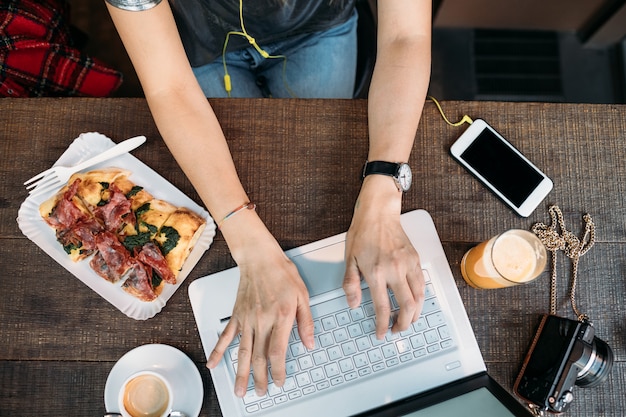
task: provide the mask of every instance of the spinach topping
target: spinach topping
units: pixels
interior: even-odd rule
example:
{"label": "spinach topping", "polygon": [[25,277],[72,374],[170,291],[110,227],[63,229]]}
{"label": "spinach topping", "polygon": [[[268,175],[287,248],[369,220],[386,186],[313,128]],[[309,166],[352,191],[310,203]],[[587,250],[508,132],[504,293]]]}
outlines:
{"label": "spinach topping", "polygon": [[136,209],[135,214],[138,217],[142,215],[143,213],[147,212],[150,208],[150,203],[149,202],[145,203]]}
{"label": "spinach topping", "polygon": [[177,246],[180,236],[177,230],[172,227],[166,226],[161,227],[158,239],[157,239],[160,245],[161,250],[164,256]]}
{"label": "spinach topping", "polygon": [[[109,188],[109,182],[99,182],[99,183],[102,187],[101,194],[102,192],[102,191],[110,189]],[[107,200],[101,199],[96,205],[100,207],[105,205],[109,202]]]}
{"label": "spinach topping", "polygon": [[[156,234],[158,230],[157,227],[151,224],[149,224],[145,222],[141,222],[141,226],[142,225],[149,230],[148,231],[151,235],[155,235]],[[137,228],[139,227],[139,224],[138,223]],[[145,231],[144,233],[146,233]]]}
{"label": "spinach topping", "polygon": [[153,288],[157,288],[161,283],[162,282],[162,278],[157,273],[153,273],[152,280],[152,286]]}
{"label": "spinach topping", "polygon": [[136,235],[128,236],[124,239],[123,244],[130,253],[133,253],[134,248],[138,247],[140,248],[150,241],[151,232],[143,232],[145,233],[140,233]]}
{"label": "spinach topping", "polygon": [[138,193],[143,190],[143,187],[136,185],[131,188],[131,189],[126,195],[127,198],[129,199],[134,196]]}
{"label": "spinach topping", "polygon": [[67,254],[71,254],[72,251],[80,249],[82,247],[82,243],[80,241],[78,244],[74,243],[70,243],[66,245],[62,245],[64,250]]}

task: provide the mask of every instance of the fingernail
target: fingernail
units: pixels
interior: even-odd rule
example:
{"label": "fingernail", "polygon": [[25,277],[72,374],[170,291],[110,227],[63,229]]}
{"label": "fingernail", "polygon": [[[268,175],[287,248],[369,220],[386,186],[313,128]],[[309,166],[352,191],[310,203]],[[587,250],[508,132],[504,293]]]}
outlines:
{"label": "fingernail", "polygon": [[245,395],[245,389],[244,391],[243,387],[236,387],[235,390],[235,394],[236,396],[241,398],[242,397]]}

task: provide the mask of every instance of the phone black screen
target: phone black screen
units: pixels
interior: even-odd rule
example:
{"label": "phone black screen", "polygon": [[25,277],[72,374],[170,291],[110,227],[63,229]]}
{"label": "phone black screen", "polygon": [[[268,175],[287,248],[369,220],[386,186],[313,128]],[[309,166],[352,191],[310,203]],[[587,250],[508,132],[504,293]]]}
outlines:
{"label": "phone black screen", "polygon": [[486,127],[461,155],[462,159],[466,160],[472,167],[510,201],[519,208],[532,192],[541,182],[543,177],[535,168],[531,166],[490,130]]}

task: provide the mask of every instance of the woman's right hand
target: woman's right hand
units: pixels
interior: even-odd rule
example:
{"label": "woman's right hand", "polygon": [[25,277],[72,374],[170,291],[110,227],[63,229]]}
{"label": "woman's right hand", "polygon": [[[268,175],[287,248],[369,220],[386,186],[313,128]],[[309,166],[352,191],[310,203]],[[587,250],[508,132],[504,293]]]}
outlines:
{"label": "woman's right hand", "polygon": [[246,227],[249,216],[258,218],[254,212],[238,214],[223,225],[222,230],[225,235],[238,234],[237,231],[246,231],[246,237],[243,241],[230,244],[231,252],[240,269],[240,281],[236,301],[230,321],[221,335],[207,362],[209,369],[216,366],[235,337],[240,334],[237,370],[235,385],[235,394],[241,398],[246,394],[250,370],[253,370],[254,382],[257,395],[264,395],[268,385],[268,368],[271,364],[272,381],[279,387],[284,384],[286,376],[285,366],[287,345],[295,319],[302,342],[308,348],[314,348],[313,323],[309,305],[308,292],[294,264],[289,260],[273,237],[263,226],[257,233]]}

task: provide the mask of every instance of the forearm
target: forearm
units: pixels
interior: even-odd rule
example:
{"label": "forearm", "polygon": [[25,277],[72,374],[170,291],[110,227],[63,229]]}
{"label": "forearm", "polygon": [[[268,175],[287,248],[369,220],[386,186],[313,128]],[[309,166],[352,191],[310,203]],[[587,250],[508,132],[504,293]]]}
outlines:
{"label": "forearm", "polygon": [[[148,102],[159,130],[171,152],[195,188],[217,223],[234,209],[249,200],[244,188],[240,181],[222,129],[207,99],[194,90],[152,96],[147,95]],[[245,248],[256,247],[268,248],[276,243],[254,210],[241,210],[234,219],[224,222],[220,229],[228,245],[234,259],[238,262],[249,255],[242,252]]]}
{"label": "forearm", "polygon": [[368,111],[370,144],[368,160],[385,160],[395,162],[404,162],[408,161],[425,100],[430,74],[430,38],[418,37],[417,39],[395,40],[387,44],[379,45],[376,67],[372,79],[368,101]]}
{"label": "forearm", "polygon": [[[152,9],[139,12],[122,11],[109,6],[110,13],[137,72],[156,124],[166,144],[202,199],[212,216],[218,221],[247,200],[245,191],[239,179],[221,127],[209,103],[197,82],[189,64],[177,31],[175,23],[167,2],[163,2]],[[246,227],[234,227],[228,222],[222,230],[235,258],[239,250],[251,235],[266,240],[269,233],[253,210],[247,213],[238,215],[238,222],[247,220]]]}
{"label": "forearm", "polygon": [[378,3],[377,58],[370,87],[368,112],[370,141],[369,160],[386,160],[392,162],[407,162],[411,151],[429,83],[431,60],[431,24],[432,6],[430,0],[388,0]]}
{"label": "forearm", "polygon": [[218,121],[208,101],[203,97],[193,99],[194,92],[184,92],[167,94],[162,97],[146,97],[158,128],[172,154],[196,189],[205,204],[217,221],[222,218],[232,209],[246,201],[247,197],[240,182],[223,133]]}
{"label": "forearm", "polygon": [[[423,107],[430,77],[431,53],[431,9],[430,2],[426,0],[389,0],[385,2],[379,2],[379,17],[377,59],[370,87],[368,104],[369,138],[368,160],[382,160],[392,162],[408,162]],[[365,214],[369,218],[385,212],[393,215],[400,212],[402,195],[390,179],[379,175],[371,175],[364,179],[355,214]],[[367,209],[358,210],[360,206]]]}

